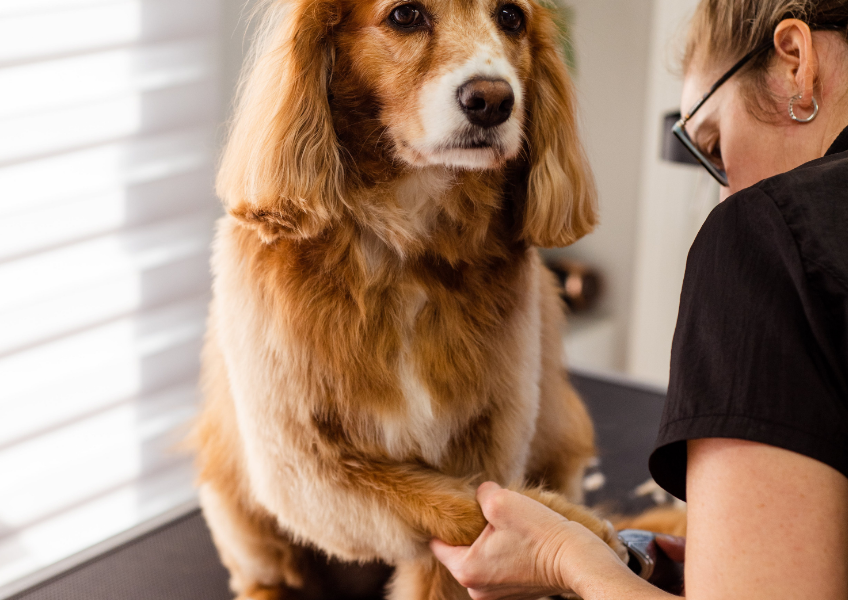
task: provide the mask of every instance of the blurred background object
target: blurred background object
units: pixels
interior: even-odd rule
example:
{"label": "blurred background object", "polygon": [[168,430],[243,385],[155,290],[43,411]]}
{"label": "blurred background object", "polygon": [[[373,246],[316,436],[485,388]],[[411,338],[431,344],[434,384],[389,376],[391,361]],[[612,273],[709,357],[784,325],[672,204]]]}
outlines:
{"label": "blurred background object", "polygon": [[592,268],[582,263],[564,258],[552,258],[547,263],[548,268],[553,272],[559,285],[559,293],[571,313],[579,313],[590,310],[599,298],[602,288],[600,275]]}
{"label": "blurred background object", "polygon": [[577,69],[577,62],[576,51],[573,43],[572,26],[573,26],[574,14],[572,7],[563,0],[543,0],[542,3],[545,7],[555,11],[559,16],[557,23],[561,39],[563,56],[572,76],[576,75]]}

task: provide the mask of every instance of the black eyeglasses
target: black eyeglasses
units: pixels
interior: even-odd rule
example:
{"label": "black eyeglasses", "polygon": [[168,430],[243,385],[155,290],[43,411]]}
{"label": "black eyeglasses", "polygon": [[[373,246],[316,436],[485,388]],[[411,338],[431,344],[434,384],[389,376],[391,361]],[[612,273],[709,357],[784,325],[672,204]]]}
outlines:
{"label": "black eyeglasses", "polygon": [[710,89],[674,126],[672,130],[674,134],[680,141],[698,161],[724,188],[729,186],[726,172],[714,164],[693,141],[685,130],[685,125],[714,93],[735,74],[756,56],[774,47],[773,42],[770,40],[746,55],[716,82]]}

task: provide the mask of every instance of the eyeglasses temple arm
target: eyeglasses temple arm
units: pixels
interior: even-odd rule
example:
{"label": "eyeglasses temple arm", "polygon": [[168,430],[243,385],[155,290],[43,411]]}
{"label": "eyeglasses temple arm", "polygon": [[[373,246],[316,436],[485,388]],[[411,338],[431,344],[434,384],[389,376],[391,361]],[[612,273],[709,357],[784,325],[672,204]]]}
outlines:
{"label": "eyeglasses temple arm", "polygon": [[773,47],[773,41],[769,40],[768,42],[763,44],[746,55],[718,80],[700,100],[689,110],[687,114],[682,117],[681,124],[687,123],[701,107],[715,92],[718,88],[726,82],[752,59],[759,54]]}

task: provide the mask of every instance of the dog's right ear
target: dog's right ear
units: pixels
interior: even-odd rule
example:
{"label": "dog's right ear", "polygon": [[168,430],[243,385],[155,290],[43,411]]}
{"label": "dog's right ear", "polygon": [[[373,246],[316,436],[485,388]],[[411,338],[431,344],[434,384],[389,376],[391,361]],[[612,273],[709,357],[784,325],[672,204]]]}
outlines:
{"label": "dog's right ear", "polygon": [[578,133],[575,96],[572,84],[558,47],[561,40],[556,28],[554,14],[538,5],[538,16],[530,33],[534,49],[533,72],[529,82],[528,104],[527,153],[530,165],[523,222],[523,238],[533,245],[543,247],[558,247],[570,245],[593,230],[597,221],[597,194],[593,175],[583,150]]}
{"label": "dog's right ear", "polygon": [[253,49],[252,63],[241,83],[232,127],[217,179],[217,191],[231,214],[256,230],[267,244],[281,238],[307,238],[321,233],[339,213],[344,191],[344,168],[329,108],[328,86],[333,60],[332,29],[340,20],[340,9],[335,0],[273,0]]}

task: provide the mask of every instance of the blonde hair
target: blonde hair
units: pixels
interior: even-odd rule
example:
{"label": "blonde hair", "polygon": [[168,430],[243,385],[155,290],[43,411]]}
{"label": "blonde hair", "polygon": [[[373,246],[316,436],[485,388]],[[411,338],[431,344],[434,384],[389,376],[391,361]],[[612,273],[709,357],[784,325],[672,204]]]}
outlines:
{"label": "blonde hair", "polygon": [[[848,0],[702,0],[697,8],[689,29],[682,61],[683,73],[687,73],[696,61],[702,61],[707,56],[709,66],[729,66],[773,38],[776,27],[784,20],[794,18],[807,23],[812,30],[827,30],[840,32],[848,42]],[[766,79],[767,70],[774,53],[770,51],[758,55],[739,75],[747,80],[743,90],[749,108],[756,114],[763,115],[771,112],[763,99],[773,98],[769,92]]]}

